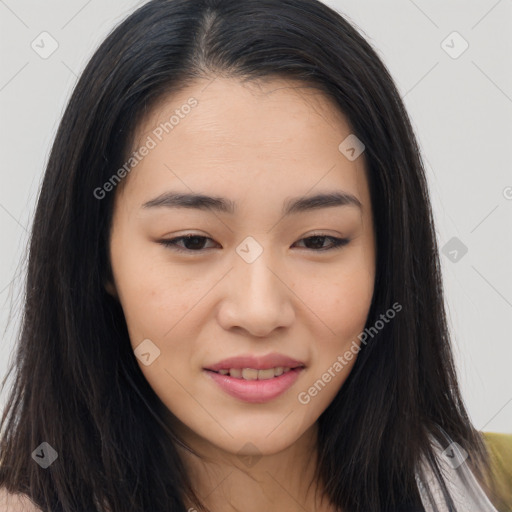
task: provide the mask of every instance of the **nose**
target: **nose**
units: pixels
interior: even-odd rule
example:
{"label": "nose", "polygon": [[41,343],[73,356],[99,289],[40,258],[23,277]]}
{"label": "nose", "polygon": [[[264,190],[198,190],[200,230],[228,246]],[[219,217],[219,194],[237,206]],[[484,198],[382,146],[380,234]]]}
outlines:
{"label": "nose", "polygon": [[218,312],[218,322],[225,330],[242,329],[256,337],[267,337],[276,329],[290,326],[293,322],[295,317],[293,302],[294,295],[284,273],[278,270],[279,266],[267,257],[267,250],[263,252],[255,261],[250,263],[237,256],[233,263],[234,267],[227,275],[223,283],[223,297]]}

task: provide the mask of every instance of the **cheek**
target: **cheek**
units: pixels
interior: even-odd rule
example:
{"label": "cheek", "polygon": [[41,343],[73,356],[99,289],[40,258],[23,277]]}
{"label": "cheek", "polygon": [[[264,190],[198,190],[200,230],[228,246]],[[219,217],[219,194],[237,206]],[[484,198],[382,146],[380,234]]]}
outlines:
{"label": "cheek", "polygon": [[[185,390],[190,374],[189,362],[193,360],[197,348],[193,341],[199,336],[194,324],[189,321],[190,314],[201,295],[199,287],[192,284],[186,286],[179,280],[178,275],[164,275],[165,268],[159,270],[158,265],[137,267],[127,262],[124,270],[121,264],[118,268],[119,298],[121,302],[127,325],[131,345],[136,354],[149,351],[151,360],[147,366],[141,357],[137,357],[137,364],[150,386],[170,410],[179,415],[185,414],[190,405],[190,396]],[[143,345],[149,349],[140,350]]]}
{"label": "cheek", "polygon": [[336,345],[340,347],[347,338],[358,334],[364,327],[372,300],[374,287],[374,275],[370,268],[365,266],[341,266],[338,270],[331,268],[323,275],[316,273],[307,279],[298,280],[296,288],[298,295],[303,298],[311,313],[319,319],[323,335],[317,338]]}
{"label": "cheek", "polygon": [[358,335],[364,330],[373,295],[374,283],[374,275],[370,267],[359,265],[345,265],[344,269],[332,273],[330,278],[321,278],[317,275],[309,282],[303,282],[302,293],[307,295],[307,305],[319,320],[311,344],[312,359],[314,363],[309,369],[307,377],[297,396],[300,405],[308,410],[310,415],[318,416],[326,409],[346,380],[356,361],[360,345]]}

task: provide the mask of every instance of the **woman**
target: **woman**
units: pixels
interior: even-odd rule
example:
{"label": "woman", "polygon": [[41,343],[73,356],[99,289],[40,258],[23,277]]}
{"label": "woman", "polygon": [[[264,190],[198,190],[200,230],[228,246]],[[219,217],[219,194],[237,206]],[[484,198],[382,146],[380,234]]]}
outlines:
{"label": "woman", "polygon": [[485,495],[490,480],[485,446],[469,420],[457,385],[446,323],[435,234],[422,162],[412,128],[394,83],[376,53],[341,16],[315,0],[152,0],[135,12],[106,39],[84,70],[59,127],[43,183],[32,232],[24,322],[17,355],[15,386],[3,420],[1,487],[28,496],[41,510],[66,511],[304,510],[323,511],[495,510]]}

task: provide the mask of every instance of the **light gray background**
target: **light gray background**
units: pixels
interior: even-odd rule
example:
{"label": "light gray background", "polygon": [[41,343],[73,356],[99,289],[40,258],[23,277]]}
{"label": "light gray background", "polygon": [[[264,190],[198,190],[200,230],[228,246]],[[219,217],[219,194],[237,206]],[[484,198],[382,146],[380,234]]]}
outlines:
{"label": "light gray background", "polygon": [[[446,254],[441,255],[449,316],[455,343],[456,360],[464,397],[475,426],[484,431],[512,432],[512,179],[510,150],[512,141],[512,0],[451,1],[401,0],[378,1],[333,0],[325,2],[346,16],[376,49],[394,77],[412,119],[426,161],[440,247],[456,236],[469,250],[455,262]],[[38,190],[53,138],[66,103],[79,74],[95,49],[112,28],[144,1],[122,0],[45,0],[0,0],[0,41],[1,45],[0,96],[1,133],[0,218],[1,239],[0,262],[0,377],[4,378],[13,350],[20,317],[22,280],[25,267],[22,263]],[[58,49],[48,58],[43,60],[30,46],[44,30],[58,42]],[[456,59],[444,51],[457,52],[463,42],[449,35],[457,31],[470,46]],[[3,409],[6,397],[4,390],[0,404]]]}

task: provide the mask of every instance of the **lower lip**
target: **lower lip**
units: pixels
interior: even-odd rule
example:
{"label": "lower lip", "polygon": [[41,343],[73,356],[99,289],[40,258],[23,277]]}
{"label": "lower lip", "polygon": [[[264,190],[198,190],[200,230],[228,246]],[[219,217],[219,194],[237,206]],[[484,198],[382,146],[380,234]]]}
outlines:
{"label": "lower lip", "polygon": [[239,378],[234,378],[227,375],[223,375],[209,370],[205,370],[208,375],[228,394],[243,401],[251,403],[265,403],[279,396],[291,387],[295,382],[304,368],[294,368],[278,377],[262,380],[247,380]]}

